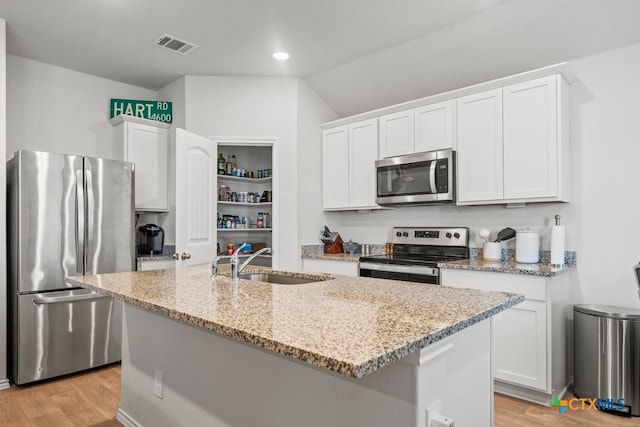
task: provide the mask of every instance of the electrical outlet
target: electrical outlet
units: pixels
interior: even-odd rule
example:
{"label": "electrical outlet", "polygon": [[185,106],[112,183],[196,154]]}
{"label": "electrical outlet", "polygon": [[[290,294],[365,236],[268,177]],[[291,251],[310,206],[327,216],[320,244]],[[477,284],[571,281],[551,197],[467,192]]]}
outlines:
{"label": "electrical outlet", "polygon": [[163,374],[161,370],[157,369],[155,369],[154,374],[154,395],[161,399],[163,398]]}

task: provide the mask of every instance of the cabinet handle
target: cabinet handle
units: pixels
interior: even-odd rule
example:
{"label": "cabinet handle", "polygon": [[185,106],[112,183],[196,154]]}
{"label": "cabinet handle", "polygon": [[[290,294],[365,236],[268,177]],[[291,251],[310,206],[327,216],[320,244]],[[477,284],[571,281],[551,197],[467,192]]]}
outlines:
{"label": "cabinet handle", "polygon": [[188,253],[184,253],[184,251],[181,255],[181,259],[184,260],[192,258],[190,257],[192,256]]}
{"label": "cabinet handle", "polygon": [[179,259],[180,255],[178,253],[174,253],[172,256],[172,258],[176,260]]}

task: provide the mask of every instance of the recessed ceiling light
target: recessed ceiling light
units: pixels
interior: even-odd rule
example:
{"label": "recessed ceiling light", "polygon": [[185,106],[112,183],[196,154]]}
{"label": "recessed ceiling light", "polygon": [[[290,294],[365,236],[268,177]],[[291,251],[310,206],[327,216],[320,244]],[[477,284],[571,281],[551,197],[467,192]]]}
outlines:
{"label": "recessed ceiling light", "polygon": [[286,52],[275,52],[272,57],[278,60],[285,60],[289,59],[290,55]]}

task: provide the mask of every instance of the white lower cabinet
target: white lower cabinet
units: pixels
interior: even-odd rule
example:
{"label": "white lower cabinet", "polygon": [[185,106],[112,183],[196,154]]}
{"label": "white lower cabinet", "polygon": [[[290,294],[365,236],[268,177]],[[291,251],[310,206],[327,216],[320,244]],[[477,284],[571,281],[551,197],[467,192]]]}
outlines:
{"label": "white lower cabinet", "polygon": [[518,293],[525,295],[525,301],[493,317],[492,344],[492,354],[495,391],[543,404],[550,404],[555,396],[562,395],[569,384],[568,366],[569,360],[570,337],[567,331],[570,318],[570,273],[549,277],[519,275],[515,274],[441,269],[441,279],[444,286],[461,287],[491,291]]}
{"label": "white lower cabinet", "polygon": [[176,268],[176,260],[149,260],[145,261],[137,261],[137,271],[148,271],[153,270],[172,269]]}
{"label": "white lower cabinet", "polygon": [[351,276],[358,276],[358,262],[328,260],[310,259],[303,259],[303,271],[313,273],[324,273]]}

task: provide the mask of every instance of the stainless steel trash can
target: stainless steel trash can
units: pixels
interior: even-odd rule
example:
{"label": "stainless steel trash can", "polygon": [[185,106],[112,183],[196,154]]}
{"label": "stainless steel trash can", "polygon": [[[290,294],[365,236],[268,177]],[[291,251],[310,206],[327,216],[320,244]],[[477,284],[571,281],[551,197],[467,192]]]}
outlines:
{"label": "stainless steel trash can", "polygon": [[[599,305],[574,305],[573,317],[574,337],[574,393],[576,397],[599,399],[598,408],[611,411],[640,417],[640,309]],[[619,404],[623,398],[624,410]]]}

